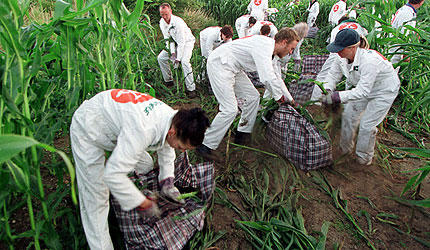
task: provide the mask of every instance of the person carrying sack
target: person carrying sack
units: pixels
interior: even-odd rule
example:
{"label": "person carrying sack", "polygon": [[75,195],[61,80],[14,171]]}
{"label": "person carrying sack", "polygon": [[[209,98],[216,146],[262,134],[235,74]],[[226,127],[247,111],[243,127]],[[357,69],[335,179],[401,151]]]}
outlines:
{"label": "person carrying sack", "polygon": [[[374,154],[374,148],[376,140],[377,129],[377,125],[381,123],[387,114],[398,93],[400,82],[398,75],[389,61],[377,51],[368,49],[369,46],[365,37],[361,37],[354,29],[343,29],[337,34],[334,42],[330,43],[327,47],[328,51],[332,53],[336,53],[340,56],[341,60],[336,61],[332,66],[327,78],[327,83],[323,86],[328,90],[328,94],[322,96],[320,99],[323,104],[336,104],[341,103],[345,104],[342,119],[340,146],[343,154],[347,154],[352,153],[354,146],[354,141],[357,136],[356,150],[355,151],[358,163],[364,165],[371,165]],[[341,79],[345,71],[347,72],[346,91],[335,91],[336,85]]]}

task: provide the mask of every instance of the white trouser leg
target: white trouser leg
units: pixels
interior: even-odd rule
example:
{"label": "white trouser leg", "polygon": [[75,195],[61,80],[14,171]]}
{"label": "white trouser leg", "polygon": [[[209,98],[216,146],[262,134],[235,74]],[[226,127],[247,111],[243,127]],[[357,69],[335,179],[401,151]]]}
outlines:
{"label": "white trouser leg", "polygon": [[162,50],[158,56],[157,59],[162,73],[163,79],[166,82],[173,81],[172,74],[169,63],[170,60],[168,52],[164,50]]}
{"label": "white trouser leg", "polygon": [[357,156],[364,162],[371,162],[374,155],[374,148],[376,140],[376,135],[378,130],[377,127],[383,120],[387,114],[393,102],[397,95],[397,92],[392,94],[385,94],[379,97],[374,98],[369,101],[361,119],[359,129],[357,140],[356,151]]}
{"label": "white trouser leg", "polygon": [[73,121],[70,129],[72,150],[75,162],[77,182],[78,186],[80,210],[82,222],[90,250],[109,250],[114,249],[110,236],[108,224],[109,202],[109,191],[103,180],[105,158],[105,154],[104,150],[92,144],[85,139],[89,137],[82,133],[83,131],[76,121]]}
{"label": "white trouser leg", "polygon": [[220,112],[218,113],[205,133],[203,144],[212,149],[217,149],[225,134],[234,120],[238,112],[237,100],[234,91],[235,77],[235,73],[229,70],[228,66],[221,64],[220,58],[213,59],[209,58],[207,65],[207,70],[210,83],[215,96],[219,104],[219,108]]}
{"label": "white trouser leg", "polygon": [[259,93],[250,80],[243,71],[236,74],[235,81],[234,90],[236,97],[244,100],[245,101],[241,108],[242,110],[241,118],[239,122],[238,131],[247,133],[251,133],[257,116],[260,96]]}
{"label": "white trouser leg", "polygon": [[354,143],[361,116],[366,108],[367,104],[367,98],[366,100],[352,101],[346,104],[345,104],[343,113],[342,114],[342,118],[341,133],[340,144],[339,144],[343,154],[352,152],[354,147]]}
{"label": "white trouser leg", "polygon": [[200,42],[201,54],[203,57],[208,58],[208,52],[206,50],[206,39],[205,39],[202,37],[200,37]]}
{"label": "white trouser leg", "polygon": [[193,76],[192,67],[190,61],[192,54],[192,53],[194,46],[194,41],[192,42],[187,42],[184,49],[184,54],[181,60],[181,63],[185,80],[186,87],[188,91],[194,91],[195,89],[195,85]]}

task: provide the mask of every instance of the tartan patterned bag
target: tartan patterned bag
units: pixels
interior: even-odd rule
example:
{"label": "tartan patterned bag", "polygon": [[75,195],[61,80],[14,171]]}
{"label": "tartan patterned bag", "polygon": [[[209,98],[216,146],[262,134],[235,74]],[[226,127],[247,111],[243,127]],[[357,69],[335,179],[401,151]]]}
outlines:
{"label": "tartan patterned bag", "polygon": [[297,167],[306,171],[312,170],[331,165],[332,161],[331,145],[329,141],[319,133],[318,129],[302,116],[289,104],[282,104],[274,114],[267,128],[266,137],[274,150],[281,154]]}
{"label": "tartan patterned bag", "polygon": [[327,59],[329,55],[305,55],[303,58],[302,73],[299,79],[296,83],[291,83],[289,90],[292,96],[296,102],[302,105],[308,101],[309,101],[312,95],[313,89],[315,84],[312,82],[305,82],[306,80],[311,79],[316,79],[317,74],[319,73],[322,67]]}
{"label": "tartan patterned bag", "polygon": [[[185,205],[179,205],[168,201],[158,200],[158,205],[162,213],[161,219],[150,218],[142,219],[136,209],[128,211],[122,210],[117,200],[113,197],[111,200],[114,211],[118,221],[119,227],[123,234],[127,249],[182,249],[195,232],[203,228],[205,214],[203,209],[206,203],[211,198],[214,188],[214,168],[213,163],[203,163],[193,166],[189,164],[188,157],[186,153],[179,155],[175,161],[175,186],[179,188],[193,188],[199,191],[198,196],[202,202],[198,202],[193,199],[187,199]],[[155,169],[144,175],[133,173],[129,178],[139,186],[156,193],[158,189],[158,169]]]}

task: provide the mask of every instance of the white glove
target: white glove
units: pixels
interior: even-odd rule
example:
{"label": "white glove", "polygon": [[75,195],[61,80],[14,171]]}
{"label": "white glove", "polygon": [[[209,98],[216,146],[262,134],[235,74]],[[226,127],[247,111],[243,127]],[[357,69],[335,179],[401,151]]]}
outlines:
{"label": "white glove", "polygon": [[185,204],[185,201],[183,200],[178,200],[178,197],[180,194],[179,190],[174,186],[174,178],[172,177],[170,177],[165,179],[160,182],[161,190],[161,194],[170,199],[181,204]]}

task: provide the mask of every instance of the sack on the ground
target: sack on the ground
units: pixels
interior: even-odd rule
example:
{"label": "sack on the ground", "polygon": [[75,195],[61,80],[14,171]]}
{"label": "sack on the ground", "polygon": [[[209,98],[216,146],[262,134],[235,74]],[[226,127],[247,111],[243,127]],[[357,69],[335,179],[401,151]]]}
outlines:
{"label": "sack on the ground", "polygon": [[[214,168],[213,163],[204,163],[193,166],[189,164],[187,153],[184,153],[177,158],[175,162],[175,186],[180,189],[192,189],[198,191],[199,202],[194,199],[186,199],[186,205],[180,205],[169,201],[159,200],[158,205],[162,212],[161,219],[152,219],[144,220],[139,214],[136,208],[129,211],[122,210],[118,202],[115,198],[111,199],[112,205],[116,215],[120,229],[123,234],[127,249],[182,249],[195,232],[203,228],[205,215],[204,210],[205,203],[209,201],[214,189]],[[134,173],[129,177],[138,187],[142,187],[146,190],[157,192],[158,188],[158,168],[144,175]]]}
{"label": "sack on the ground", "polygon": [[317,34],[319,30],[320,29],[316,26],[312,26],[314,27],[310,27],[306,36],[306,38],[316,38],[317,36]]}
{"label": "sack on the ground", "polygon": [[272,117],[267,129],[266,136],[267,139],[276,152],[281,154],[297,167],[305,171],[314,170],[323,167],[328,166],[332,164],[332,157],[330,141],[320,134],[317,128],[301,115],[289,104],[282,104]]}
{"label": "sack on the ground", "polygon": [[306,80],[311,79],[315,80],[322,67],[327,59],[329,55],[304,55],[302,63],[302,73],[298,81],[290,83],[289,91],[296,102],[302,105],[311,99],[314,86],[314,83]]}

